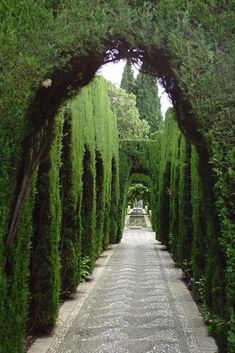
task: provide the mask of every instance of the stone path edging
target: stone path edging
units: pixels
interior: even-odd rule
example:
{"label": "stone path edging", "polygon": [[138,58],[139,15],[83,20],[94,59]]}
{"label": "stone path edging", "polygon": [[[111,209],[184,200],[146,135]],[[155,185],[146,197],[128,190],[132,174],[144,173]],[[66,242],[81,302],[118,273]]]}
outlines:
{"label": "stone path edging", "polygon": [[140,229],[125,228],[121,244],[113,246],[111,250],[104,252],[98,260],[93,274],[95,280],[89,283],[83,283],[79,285],[77,294],[75,299],[64,303],[61,308],[57,327],[52,337],[38,339],[27,353],[217,353],[217,347],[213,338],[208,336],[206,327],[196,305],[182,280],[182,271],[176,267],[170,255],[156,239],[147,219],[147,227]]}
{"label": "stone path edging", "polygon": [[97,259],[95,268],[92,275],[95,279],[93,281],[89,282],[80,283],[78,287],[77,292],[74,299],[70,300],[64,302],[59,311],[59,315],[55,329],[50,336],[44,336],[36,339],[35,341],[27,352],[28,353],[47,353],[49,349],[54,349],[58,346],[66,333],[71,326],[74,320],[78,314],[91,291],[101,276],[114,251],[119,245],[120,244],[113,245],[107,250],[103,252],[101,256]]}

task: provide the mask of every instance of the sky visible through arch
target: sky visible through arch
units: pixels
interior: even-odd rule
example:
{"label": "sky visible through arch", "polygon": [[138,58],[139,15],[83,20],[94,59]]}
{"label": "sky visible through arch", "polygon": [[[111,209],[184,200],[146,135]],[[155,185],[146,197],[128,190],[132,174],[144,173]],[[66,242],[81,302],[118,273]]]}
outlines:
{"label": "sky visible through arch", "polygon": [[[110,81],[117,86],[120,86],[120,83],[122,75],[123,70],[126,62],[123,60],[118,61],[120,62],[114,63],[110,63],[102,66],[102,67],[98,72],[98,74],[101,74],[106,80]],[[164,118],[165,114],[165,113],[169,107],[172,107],[172,104],[168,96],[163,87],[159,84],[158,85],[158,95],[160,99],[161,107],[161,111]],[[134,76],[136,77],[138,73],[138,71],[134,66],[133,68],[134,72]]]}

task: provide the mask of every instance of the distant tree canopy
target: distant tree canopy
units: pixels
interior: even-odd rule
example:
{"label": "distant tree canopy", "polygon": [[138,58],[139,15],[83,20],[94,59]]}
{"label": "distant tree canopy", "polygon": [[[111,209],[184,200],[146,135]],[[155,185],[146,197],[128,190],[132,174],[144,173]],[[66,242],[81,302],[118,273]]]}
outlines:
{"label": "distant tree canopy", "polygon": [[131,185],[130,184],[127,195],[127,203],[132,205],[132,207],[135,203],[136,202],[142,200],[144,204],[144,205],[149,203],[150,191],[146,186],[140,183],[136,183]]}
{"label": "distant tree canopy", "polygon": [[124,68],[124,70],[122,76],[120,87],[126,91],[127,93],[131,93],[135,94],[136,89],[135,82],[134,74],[132,68],[131,64],[128,60]]}
{"label": "distant tree canopy", "polygon": [[124,139],[140,139],[147,138],[149,134],[150,127],[147,121],[143,119],[141,119],[137,108],[136,107],[136,97],[133,93],[128,94],[124,89],[115,87],[113,84],[109,83],[109,96],[112,110],[116,115],[119,134],[119,138]]}
{"label": "distant tree canopy", "polygon": [[145,73],[144,71],[140,71],[136,79],[134,77],[132,68],[131,64],[128,60],[123,71],[121,83],[120,87],[124,89],[128,93],[132,93],[136,95],[136,106],[139,112],[140,118],[146,120],[149,124],[150,128],[149,133],[152,133],[161,129],[163,120],[160,108],[160,100],[158,96],[158,89],[155,77],[150,74]]}
{"label": "distant tree canopy", "polygon": [[136,102],[137,108],[140,114],[141,119],[145,119],[149,123],[150,127],[150,134],[160,129],[162,125],[162,116],[160,108],[160,100],[158,96],[158,89],[156,81],[156,77],[146,73],[140,71],[136,79]]}

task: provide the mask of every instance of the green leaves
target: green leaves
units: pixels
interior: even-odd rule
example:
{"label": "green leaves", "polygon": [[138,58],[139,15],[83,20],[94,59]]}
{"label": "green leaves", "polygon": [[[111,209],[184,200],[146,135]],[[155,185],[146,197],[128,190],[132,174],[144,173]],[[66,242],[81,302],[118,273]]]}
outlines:
{"label": "green leaves", "polygon": [[149,188],[144,185],[139,183],[135,183],[135,184],[130,185],[127,195],[127,204],[131,204],[133,206],[136,201],[143,200],[144,204],[144,205],[149,204],[149,200],[150,192]]}
{"label": "green leaves", "polygon": [[135,94],[135,80],[134,75],[131,64],[128,60],[124,68],[124,70],[122,76],[120,87],[126,91],[127,93],[131,93]]}
{"label": "green leaves", "polygon": [[113,85],[109,83],[109,96],[112,109],[115,114],[117,118],[117,122],[119,134],[119,139],[138,139],[147,138],[149,131],[149,123],[145,120],[141,120],[139,114],[138,110],[136,107],[136,99],[135,95],[131,93],[129,95],[123,88],[117,88]]}
{"label": "green leaves", "polygon": [[90,267],[91,259],[87,256],[86,256],[82,258],[81,263],[81,271],[80,269],[81,282],[84,282],[86,278],[90,273]]}
{"label": "green leaves", "polygon": [[158,90],[157,86],[156,77],[146,73],[140,71],[137,77],[135,85],[136,99],[136,105],[140,115],[140,118],[145,120],[149,123],[150,129],[150,133],[153,133],[161,129],[163,120],[160,109],[160,100],[158,97]]}

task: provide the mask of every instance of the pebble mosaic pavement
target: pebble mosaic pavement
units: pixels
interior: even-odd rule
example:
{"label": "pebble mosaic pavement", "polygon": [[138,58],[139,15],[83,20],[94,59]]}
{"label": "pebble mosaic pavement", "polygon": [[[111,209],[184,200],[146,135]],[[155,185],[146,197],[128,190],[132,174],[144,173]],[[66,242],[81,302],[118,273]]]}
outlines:
{"label": "pebble mosaic pavement", "polygon": [[122,242],[115,249],[103,273],[88,296],[79,312],[68,319],[66,324],[52,344],[47,353],[216,353],[217,349],[213,339],[207,336],[206,329],[196,306],[192,300],[190,294],[181,280],[181,271],[175,267],[169,255],[155,239],[150,227],[138,229],[126,228]]}

